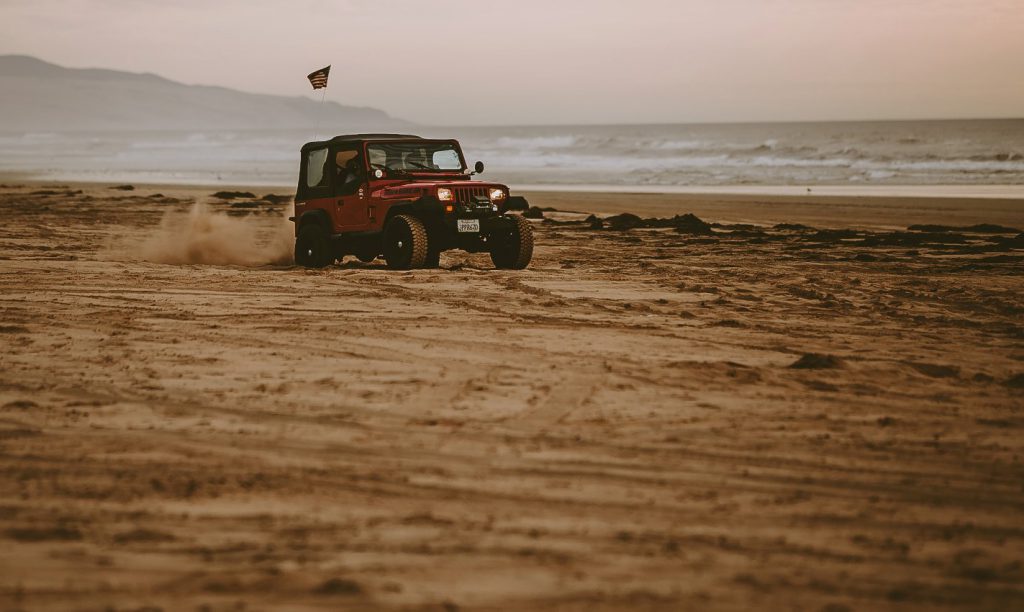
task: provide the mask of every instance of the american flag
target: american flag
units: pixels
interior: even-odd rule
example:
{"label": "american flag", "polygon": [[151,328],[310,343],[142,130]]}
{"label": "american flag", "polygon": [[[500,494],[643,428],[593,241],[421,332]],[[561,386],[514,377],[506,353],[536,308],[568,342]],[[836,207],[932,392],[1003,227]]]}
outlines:
{"label": "american flag", "polygon": [[307,78],[308,78],[314,90],[328,87],[327,86],[329,73],[331,67],[330,65],[326,67],[309,74]]}

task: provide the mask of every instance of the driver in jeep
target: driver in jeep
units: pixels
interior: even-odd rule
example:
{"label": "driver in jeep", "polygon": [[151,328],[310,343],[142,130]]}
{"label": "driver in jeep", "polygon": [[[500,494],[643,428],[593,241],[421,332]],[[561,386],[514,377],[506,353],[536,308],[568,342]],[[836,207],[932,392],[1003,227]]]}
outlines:
{"label": "driver in jeep", "polygon": [[362,165],[362,158],[357,151],[341,151],[336,156],[336,161],[339,189],[340,193],[353,193],[361,182],[363,178]]}

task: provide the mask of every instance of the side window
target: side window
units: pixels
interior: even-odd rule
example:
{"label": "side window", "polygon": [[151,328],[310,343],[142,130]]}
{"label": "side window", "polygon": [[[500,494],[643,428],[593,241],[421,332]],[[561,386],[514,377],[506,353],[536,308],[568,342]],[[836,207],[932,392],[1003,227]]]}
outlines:
{"label": "side window", "polygon": [[337,150],[334,156],[334,171],[337,177],[335,181],[336,195],[350,195],[356,193],[359,187],[365,180],[365,162],[358,149],[343,147]]}
{"label": "side window", "polygon": [[307,186],[311,188],[327,185],[328,177],[325,172],[325,165],[328,155],[328,150],[326,148],[309,151],[307,159],[306,178]]}

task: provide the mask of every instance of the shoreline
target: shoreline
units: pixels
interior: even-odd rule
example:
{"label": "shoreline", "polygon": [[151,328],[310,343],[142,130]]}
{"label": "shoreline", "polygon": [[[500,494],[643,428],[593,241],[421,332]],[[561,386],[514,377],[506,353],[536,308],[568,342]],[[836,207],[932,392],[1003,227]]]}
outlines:
{"label": "shoreline", "polygon": [[[568,184],[516,182],[492,177],[484,177],[479,180],[503,183],[520,192],[583,193],[609,193],[637,195],[758,196],[808,197],[812,196],[843,197],[934,198],[1017,200],[1024,204],[1024,184],[867,184],[859,185],[837,184],[817,185],[813,184],[715,185]],[[137,179],[126,175],[121,181],[117,176],[103,180],[72,175],[50,178],[32,172],[0,171],[0,183],[21,183],[35,185],[69,184],[91,186],[130,184],[141,187],[192,188],[213,188],[219,190],[232,190],[237,188],[280,189],[295,189],[294,183],[252,180],[244,181],[208,181],[185,179],[178,181]]]}
{"label": "shoreline", "polygon": [[[526,198],[531,206],[560,212],[605,215],[631,213],[639,216],[664,218],[689,213],[711,222],[740,223],[769,226],[779,223],[799,223],[817,227],[855,227],[867,229],[903,229],[914,224],[939,224],[963,226],[985,223],[1024,228],[1024,198],[888,196],[882,195],[787,195],[756,193],[678,193],[557,190],[547,188],[514,190]],[[212,195],[218,191],[248,191],[260,196],[269,193],[291,196],[294,192],[294,186],[267,187],[242,184],[198,185],[132,183],[134,191],[117,191],[117,183],[67,182],[18,180],[0,173],[0,183],[8,188],[20,185],[29,190],[64,188],[75,190],[81,189],[96,195],[150,195],[158,193],[180,198],[216,202]]]}

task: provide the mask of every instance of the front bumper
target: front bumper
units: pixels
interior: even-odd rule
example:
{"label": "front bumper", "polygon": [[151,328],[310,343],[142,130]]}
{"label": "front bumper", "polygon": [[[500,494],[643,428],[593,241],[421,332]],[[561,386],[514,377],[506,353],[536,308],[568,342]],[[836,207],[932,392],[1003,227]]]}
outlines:
{"label": "front bumper", "polygon": [[[445,215],[436,230],[435,236],[442,245],[442,249],[457,248],[470,252],[479,252],[488,251],[494,237],[505,233],[515,226],[514,220],[492,209],[489,203],[487,206],[463,207],[455,212]],[[479,220],[480,232],[460,232],[458,228],[458,220]]]}

